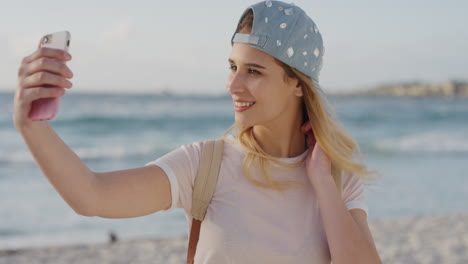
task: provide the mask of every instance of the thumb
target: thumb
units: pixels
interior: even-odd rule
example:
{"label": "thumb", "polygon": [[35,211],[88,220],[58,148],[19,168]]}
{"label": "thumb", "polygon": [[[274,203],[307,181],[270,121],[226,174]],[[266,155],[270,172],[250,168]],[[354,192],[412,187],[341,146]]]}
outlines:
{"label": "thumb", "polygon": [[43,37],[41,37],[38,44],[38,48],[40,48],[43,40]]}

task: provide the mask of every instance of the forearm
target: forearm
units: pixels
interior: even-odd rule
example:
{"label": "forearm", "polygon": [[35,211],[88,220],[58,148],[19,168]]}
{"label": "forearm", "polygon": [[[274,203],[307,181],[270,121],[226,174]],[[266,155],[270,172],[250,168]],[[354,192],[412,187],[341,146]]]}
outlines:
{"label": "forearm", "polygon": [[95,195],[95,185],[96,183],[94,174],[66,144],[61,139],[45,120],[38,122],[32,122],[30,126],[26,128],[19,128],[18,130],[21,134],[37,165],[52,185],[68,204],[71,207],[79,214],[85,214],[89,210]]}
{"label": "forearm", "polygon": [[355,263],[364,264],[368,263],[371,264],[381,263],[379,256],[371,242],[367,240],[364,233],[356,223],[346,207],[332,177],[319,177],[314,184],[317,194],[324,227],[332,259],[334,264],[351,264]]}

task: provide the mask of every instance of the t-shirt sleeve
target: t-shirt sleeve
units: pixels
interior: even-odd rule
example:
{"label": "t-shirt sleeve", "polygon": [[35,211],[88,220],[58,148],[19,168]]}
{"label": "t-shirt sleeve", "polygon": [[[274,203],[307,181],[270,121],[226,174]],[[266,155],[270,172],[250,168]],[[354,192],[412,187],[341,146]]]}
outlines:
{"label": "t-shirt sleeve", "polygon": [[368,208],[367,203],[365,199],[364,192],[364,187],[363,180],[357,176],[353,176],[352,174],[348,173],[343,173],[343,180],[342,178],[343,186],[343,198],[346,206],[348,210],[359,208],[358,209],[363,209],[368,217]]}
{"label": "t-shirt sleeve", "polygon": [[187,145],[183,145],[176,149],[153,161],[146,164],[147,165],[153,164],[158,166],[167,174],[170,184],[172,201],[170,207],[165,209],[164,211],[170,211],[174,208],[184,208],[189,213],[191,209],[192,199],[192,192],[197,171],[198,171],[201,148],[201,141]]}

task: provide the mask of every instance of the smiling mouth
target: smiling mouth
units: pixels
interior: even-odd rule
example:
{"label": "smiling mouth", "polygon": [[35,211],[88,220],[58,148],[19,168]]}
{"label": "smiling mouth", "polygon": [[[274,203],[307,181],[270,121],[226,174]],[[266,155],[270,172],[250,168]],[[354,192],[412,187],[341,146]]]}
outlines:
{"label": "smiling mouth", "polygon": [[245,111],[249,109],[254,105],[255,105],[255,102],[249,102],[251,103],[243,102],[234,102],[234,107],[236,112],[241,112]]}
{"label": "smiling mouth", "polygon": [[251,106],[255,104],[255,102],[234,102],[234,105],[237,107],[247,107]]}

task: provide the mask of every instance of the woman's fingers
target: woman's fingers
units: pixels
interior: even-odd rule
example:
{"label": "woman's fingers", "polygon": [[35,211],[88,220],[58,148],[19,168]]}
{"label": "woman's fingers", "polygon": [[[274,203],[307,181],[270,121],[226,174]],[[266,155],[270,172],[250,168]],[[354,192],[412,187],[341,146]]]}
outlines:
{"label": "woman's fingers", "polygon": [[67,67],[65,63],[59,60],[51,58],[43,57],[26,64],[22,65],[19,73],[20,77],[30,76],[38,72],[44,71],[57,74],[62,76],[66,78],[72,78],[73,74],[69,68]]}
{"label": "woman's fingers", "polygon": [[64,61],[68,61],[71,60],[71,55],[66,51],[58,49],[56,49],[41,47],[29,56],[28,56],[23,59],[23,64],[26,63],[30,63],[37,59],[41,57],[53,58]]}
{"label": "woman's fingers", "polygon": [[316,142],[315,138],[312,133],[309,133],[307,137],[307,143],[309,147],[313,147],[314,146]]}
{"label": "woman's fingers", "polygon": [[[68,88],[71,88],[71,82],[70,82],[64,78],[72,78],[73,74],[64,62],[68,53],[62,50],[46,48],[41,48],[31,55],[24,58],[22,63],[18,72],[18,78],[20,86],[25,88],[34,87],[38,87],[50,84],[50,85]],[[50,74],[56,75],[52,77]]]}
{"label": "woman's fingers", "polygon": [[66,66],[66,62],[71,60],[71,56],[67,51],[56,49],[41,47],[33,53],[22,60],[18,73],[18,79],[14,102],[15,108],[13,116],[15,127],[19,130],[32,122],[28,117],[33,101],[43,98],[52,98],[59,97],[65,94],[65,88],[72,88],[72,83],[67,79],[73,77],[71,70]]}
{"label": "woman's fingers", "polygon": [[33,87],[50,86],[54,86],[66,88],[70,88],[72,87],[72,83],[66,79],[59,75],[48,72],[43,71],[39,71],[21,80],[21,87],[28,89],[28,88]]}
{"label": "woman's fingers", "polygon": [[45,71],[53,73],[58,74],[66,78],[72,78],[73,74],[69,68],[67,67],[65,63],[57,59],[42,57],[24,66],[23,73],[24,75],[28,76],[41,71]]}
{"label": "woman's fingers", "polygon": [[24,89],[22,99],[25,103],[29,104],[33,101],[38,99],[45,98],[59,97],[65,94],[65,90],[64,88],[56,87],[34,87],[32,88]]}
{"label": "woman's fingers", "polygon": [[306,121],[308,122],[305,123],[301,126],[302,132],[307,133],[310,129],[311,131],[311,126],[310,122]]}
{"label": "woman's fingers", "polygon": [[307,142],[308,146],[313,148],[316,142],[316,140],[310,122],[307,121],[307,122],[302,125],[301,128],[302,132],[307,135]]}

